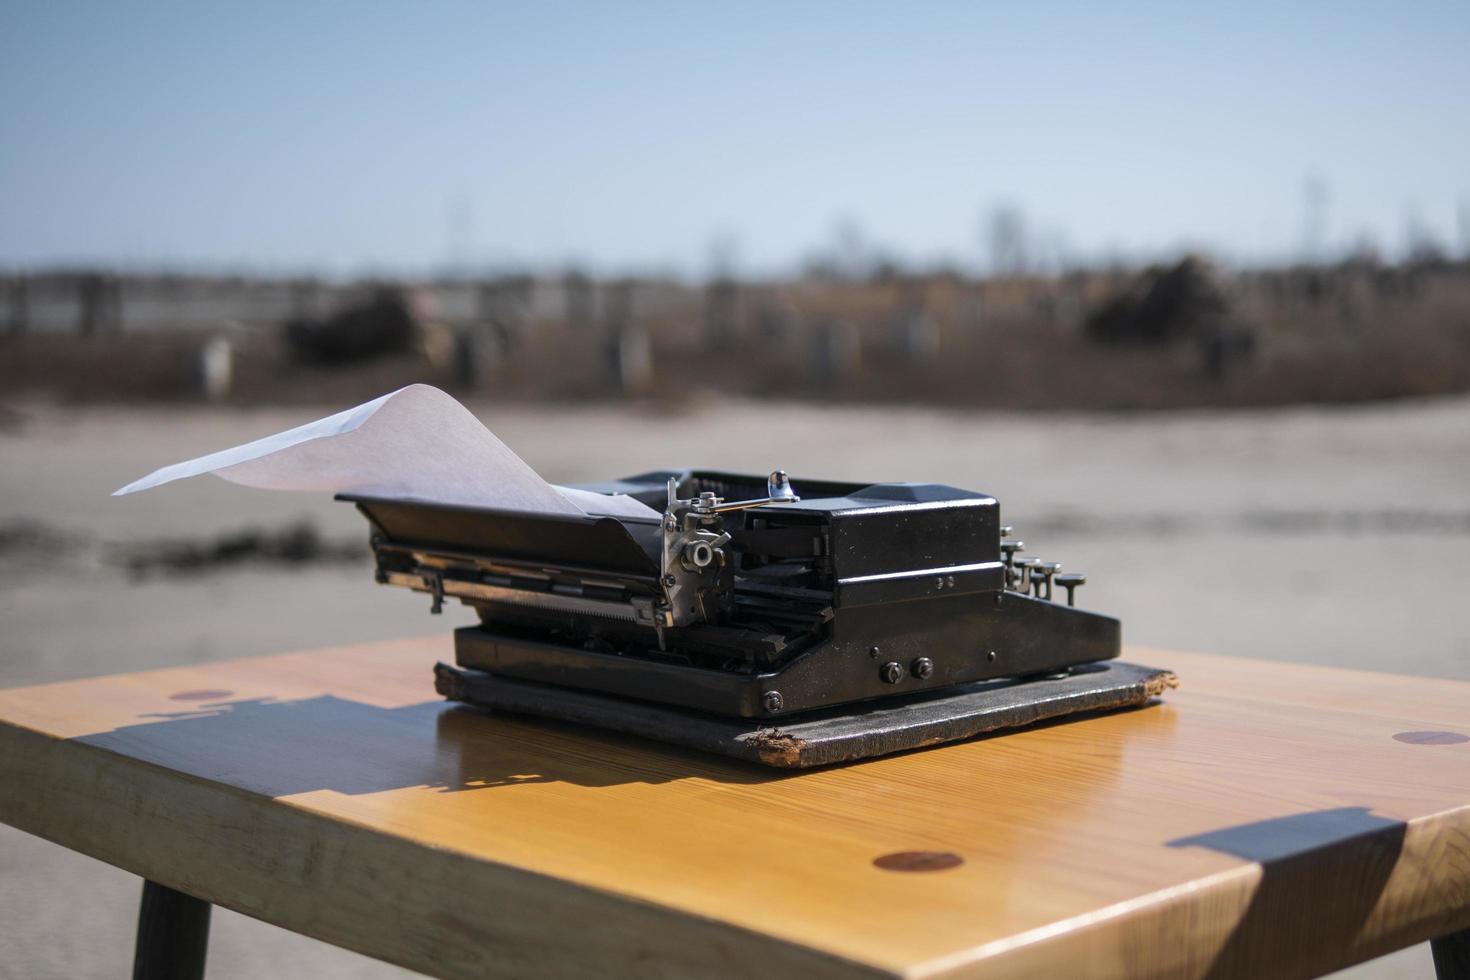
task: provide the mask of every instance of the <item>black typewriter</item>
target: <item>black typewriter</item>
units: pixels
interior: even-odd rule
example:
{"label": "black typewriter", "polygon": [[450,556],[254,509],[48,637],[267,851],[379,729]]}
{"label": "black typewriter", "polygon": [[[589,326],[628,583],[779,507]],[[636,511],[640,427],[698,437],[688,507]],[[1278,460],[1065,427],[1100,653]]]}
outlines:
{"label": "black typewriter", "polygon": [[1083,576],[1030,556],[1001,522],[999,503],[989,496],[933,483],[862,484],[689,470],[656,472],[578,488],[629,496],[649,506],[648,516],[588,517],[502,511],[346,495],[371,522],[377,581],[429,594],[436,613],[448,597],[474,607],[481,623],[455,631],[455,664],[436,667],[438,691],[456,701],[594,725],[779,766],[808,766],[867,757],[1076,712],[1146,703],[1174,681],[1167,672],[1111,662],[1120,653],[1120,622],[1074,605]]}

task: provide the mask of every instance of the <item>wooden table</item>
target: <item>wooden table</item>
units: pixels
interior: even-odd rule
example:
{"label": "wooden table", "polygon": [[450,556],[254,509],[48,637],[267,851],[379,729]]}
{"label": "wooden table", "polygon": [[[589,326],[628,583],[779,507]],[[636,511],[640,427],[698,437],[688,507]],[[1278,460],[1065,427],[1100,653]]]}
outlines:
{"label": "wooden table", "polygon": [[435,976],[731,976],[1240,977],[1316,975],[1434,937],[1442,976],[1465,976],[1470,918],[1470,684],[1158,651],[1128,650],[1128,659],[1176,670],[1184,686],[1154,706],[826,770],[784,773],[543,722],[484,714],[440,702],[430,687],[430,665],[451,652],[447,636],[0,691],[0,820],[146,877],[140,956],[202,960],[209,902]]}

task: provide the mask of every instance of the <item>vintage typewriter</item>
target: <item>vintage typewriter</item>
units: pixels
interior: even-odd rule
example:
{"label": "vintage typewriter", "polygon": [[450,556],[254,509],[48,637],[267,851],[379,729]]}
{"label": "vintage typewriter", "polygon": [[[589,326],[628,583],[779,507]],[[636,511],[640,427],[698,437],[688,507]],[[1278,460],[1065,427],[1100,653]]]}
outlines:
{"label": "vintage typewriter", "polygon": [[455,631],[455,665],[436,665],[436,689],[448,698],[498,709],[588,724],[777,766],[802,767],[869,757],[1073,713],[1144,704],[1175,682],[1168,672],[1119,663],[1119,621],[1074,605],[1083,576],[1030,556],[1001,521],[999,503],[991,496],[934,484],[862,484],[689,470],[654,472],[579,489],[630,496],[651,508],[645,517],[559,516],[344,495],[369,519],[378,581],[429,594],[435,613],[452,597],[475,608],[480,624]]}

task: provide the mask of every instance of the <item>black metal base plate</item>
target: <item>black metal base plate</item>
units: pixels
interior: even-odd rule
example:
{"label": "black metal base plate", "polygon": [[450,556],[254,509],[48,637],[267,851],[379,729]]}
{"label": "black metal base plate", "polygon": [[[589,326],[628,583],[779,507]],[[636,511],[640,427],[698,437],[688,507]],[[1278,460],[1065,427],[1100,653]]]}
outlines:
{"label": "black metal base plate", "polygon": [[1018,727],[1067,715],[1144,705],[1178,683],[1172,672],[1123,662],[1107,661],[1073,667],[1067,675],[1043,679],[986,681],[905,697],[862,703],[784,719],[779,723],[701,714],[641,701],[503,677],[442,663],[435,665],[436,690],[449,699],[490,708],[589,725],[780,768],[804,768],[852,761],[963,739],[1000,729]]}

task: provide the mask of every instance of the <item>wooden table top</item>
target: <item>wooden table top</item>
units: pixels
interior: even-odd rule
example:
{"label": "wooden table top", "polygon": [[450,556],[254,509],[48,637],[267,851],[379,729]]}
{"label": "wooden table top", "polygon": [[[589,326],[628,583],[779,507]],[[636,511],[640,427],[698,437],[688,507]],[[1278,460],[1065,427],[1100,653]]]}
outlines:
{"label": "wooden table top", "polygon": [[703,975],[824,976],[1190,976],[1315,975],[1470,924],[1470,684],[1138,649],[1127,659],[1176,670],[1183,686],[1153,706],[824,770],[785,773],[531,719],[496,717],[441,702],[431,690],[431,663],[450,656],[449,636],[33,686],[0,693],[0,820],[204,899],[317,938],[439,976]]}

